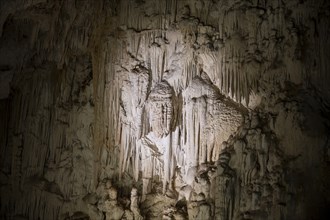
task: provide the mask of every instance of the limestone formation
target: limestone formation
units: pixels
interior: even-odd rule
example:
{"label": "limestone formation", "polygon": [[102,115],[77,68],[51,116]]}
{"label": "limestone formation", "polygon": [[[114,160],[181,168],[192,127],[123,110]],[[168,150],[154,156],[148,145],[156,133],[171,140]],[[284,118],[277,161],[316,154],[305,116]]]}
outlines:
{"label": "limestone formation", "polygon": [[330,2],[321,0],[57,0],[0,0],[0,219],[58,220],[81,219],[102,220],[106,219],[151,220],[165,219],[230,220],[246,219],[261,220],[293,219],[308,220],[329,219],[330,195],[330,113]]}
{"label": "limestone formation", "polygon": [[98,208],[102,211],[106,213],[106,220],[121,220],[124,214],[125,213],[123,208],[118,204],[117,197],[117,191],[114,187],[110,187],[108,190],[108,196],[109,196],[107,200],[105,200],[103,204],[100,204]]}

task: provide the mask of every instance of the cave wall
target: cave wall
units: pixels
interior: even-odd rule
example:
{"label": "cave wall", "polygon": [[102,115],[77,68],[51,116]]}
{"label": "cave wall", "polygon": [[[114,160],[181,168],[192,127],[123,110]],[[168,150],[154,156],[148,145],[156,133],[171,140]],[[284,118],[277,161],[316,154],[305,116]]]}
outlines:
{"label": "cave wall", "polygon": [[326,1],[280,1],[170,0],[46,1],[1,0],[0,5],[0,160],[1,179],[0,219],[229,219],[327,219],[330,194],[329,164],[330,160],[329,124],[330,92],[328,85],[330,81],[329,67],[330,35],[329,20],[330,4]]}

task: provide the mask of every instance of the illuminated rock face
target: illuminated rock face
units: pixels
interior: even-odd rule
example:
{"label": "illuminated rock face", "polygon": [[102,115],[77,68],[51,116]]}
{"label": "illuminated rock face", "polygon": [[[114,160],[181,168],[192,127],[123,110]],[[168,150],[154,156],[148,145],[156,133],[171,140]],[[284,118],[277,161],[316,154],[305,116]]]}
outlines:
{"label": "illuminated rock face", "polygon": [[133,219],[219,219],[223,220],[246,219],[327,219],[330,194],[329,164],[330,160],[329,130],[330,124],[330,73],[329,1],[308,0],[269,1],[155,0],[135,1],[131,0],[39,1],[12,0],[0,2],[0,207],[0,219]]}
{"label": "illuminated rock face", "polygon": [[149,99],[148,103],[147,108],[149,112],[150,124],[150,129],[157,137],[161,137],[166,136],[170,133],[173,122],[174,109],[173,108],[173,91],[170,85],[166,82],[159,82],[152,90],[149,95]]}

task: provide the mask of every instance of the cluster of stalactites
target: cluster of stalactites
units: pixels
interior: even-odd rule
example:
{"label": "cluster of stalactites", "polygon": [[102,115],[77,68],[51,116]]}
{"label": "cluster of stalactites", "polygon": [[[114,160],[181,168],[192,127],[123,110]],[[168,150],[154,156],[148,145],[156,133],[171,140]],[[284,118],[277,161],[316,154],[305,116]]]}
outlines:
{"label": "cluster of stalactites", "polygon": [[172,86],[164,80],[152,86],[152,72],[145,68],[137,72],[136,67],[126,74],[121,93],[121,143],[120,172],[123,173],[132,168],[135,181],[142,179],[144,195],[150,191],[153,178],[160,178],[163,182],[164,192],[174,178],[177,167],[181,167],[184,175],[188,174],[189,169],[204,163],[211,163],[217,160],[221,147],[222,142],[227,140],[231,134],[235,132],[242,121],[242,114],[234,103],[227,100],[221,95],[219,89],[213,85],[206,72],[201,72],[199,76],[195,76],[181,95],[177,96]]}

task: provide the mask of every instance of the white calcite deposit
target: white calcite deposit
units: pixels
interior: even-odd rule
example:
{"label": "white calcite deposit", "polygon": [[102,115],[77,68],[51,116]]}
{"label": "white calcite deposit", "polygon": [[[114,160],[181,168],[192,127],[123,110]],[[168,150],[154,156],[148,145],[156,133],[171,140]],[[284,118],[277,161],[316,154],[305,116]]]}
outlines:
{"label": "white calcite deposit", "polygon": [[330,2],[320,0],[78,0],[0,0],[0,219],[9,220],[88,220],[139,220],[146,219],[187,220],[238,220],[242,219],[265,220],[316,220],[329,218],[330,196],[330,86]]}

